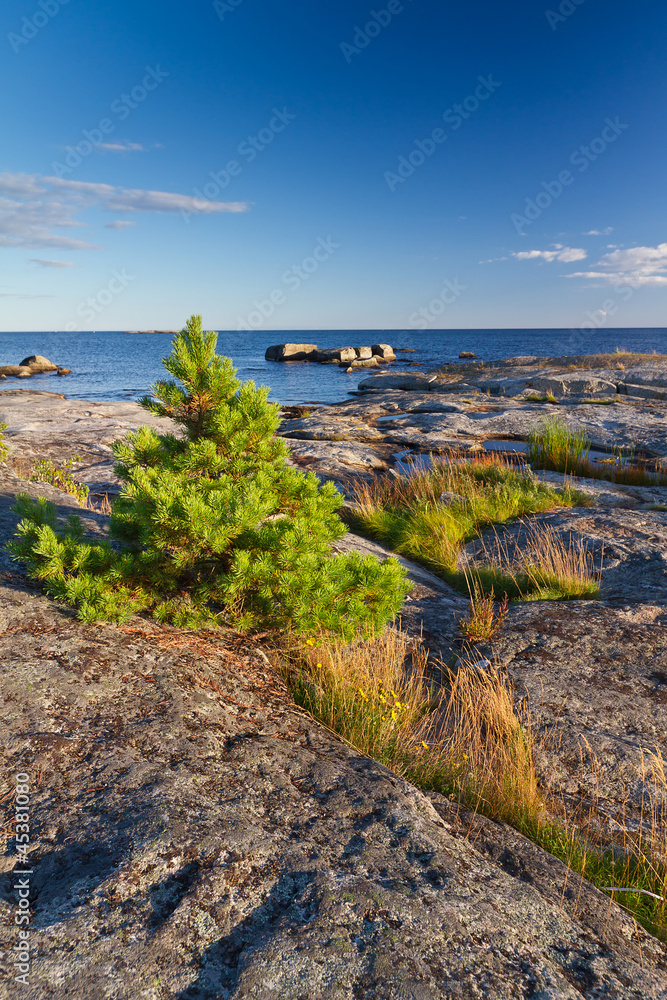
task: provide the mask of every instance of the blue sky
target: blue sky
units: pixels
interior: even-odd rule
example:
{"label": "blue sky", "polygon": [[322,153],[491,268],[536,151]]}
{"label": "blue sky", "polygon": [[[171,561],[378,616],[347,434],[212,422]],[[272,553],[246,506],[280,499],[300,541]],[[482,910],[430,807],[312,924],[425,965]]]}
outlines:
{"label": "blue sky", "polygon": [[0,167],[0,329],[14,330],[179,328],[191,312],[202,312],[206,327],[222,329],[412,328],[663,326],[667,304],[667,233],[664,204],[666,6],[650,1],[630,8],[619,0],[445,4],[420,0],[348,0],[329,9],[299,0],[208,0],[129,3],[124,0],[5,0],[0,16],[3,151]]}

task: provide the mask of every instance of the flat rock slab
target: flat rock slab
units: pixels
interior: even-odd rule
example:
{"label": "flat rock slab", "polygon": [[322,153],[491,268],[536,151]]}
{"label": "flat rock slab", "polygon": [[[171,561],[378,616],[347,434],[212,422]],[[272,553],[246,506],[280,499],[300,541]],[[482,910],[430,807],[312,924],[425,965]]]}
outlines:
{"label": "flat rock slab", "polygon": [[[606,831],[616,835],[623,828],[638,829],[642,806],[647,807],[641,782],[642,758],[657,752],[667,757],[667,612],[664,606],[636,604],[614,607],[598,601],[532,602],[512,609],[506,627],[493,643],[494,658],[506,669],[519,697],[527,697],[532,725],[542,738],[537,763],[545,784],[561,798],[596,803],[600,812],[618,823]],[[657,805],[661,807],[661,792],[657,792]]]}
{"label": "flat rock slab", "polygon": [[556,418],[574,431],[583,431],[594,447],[610,450],[619,448],[646,451],[667,464],[667,401],[645,401],[619,396],[609,405],[582,402],[580,397],[556,404],[533,402],[526,398],[488,397],[473,390],[456,388],[428,395],[423,390],[368,393],[335,406],[313,408],[309,417],[285,422],[279,433],[285,436],[323,440],[354,440],[380,444],[389,443],[419,452],[440,454],[490,441],[524,441],[532,430],[540,427],[546,419]]}
{"label": "flat rock slab", "polygon": [[88,485],[94,491],[99,488],[104,489],[119,483],[115,473],[111,444],[126,433],[143,425],[176,432],[178,428],[169,420],[156,417],[134,402],[113,401],[105,403],[69,400],[61,393],[22,390],[0,390],[0,421],[8,424],[4,434],[9,450],[10,461],[18,471],[26,473],[33,461],[48,459],[60,466],[77,454],[82,460],[76,467],[75,478]]}
{"label": "flat rock slab", "polygon": [[[6,819],[11,820],[10,776],[23,770],[31,776],[32,932],[35,950],[29,986],[20,988],[27,1000],[112,997],[116,1000],[300,999],[304,996],[408,1000],[462,996],[645,999],[667,997],[666,951],[607,898],[507,828],[488,823],[475,830],[480,850],[467,837],[466,817],[442,798],[430,799],[380,765],[354,752],[295,708],[281,681],[261,654],[230,637],[182,633],[142,622],[121,629],[84,626],[33,592],[0,589],[0,681],[5,705],[2,749]],[[15,943],[12,855],[4,855],[0,900],[3,975],[10,981],[10,949]]]}

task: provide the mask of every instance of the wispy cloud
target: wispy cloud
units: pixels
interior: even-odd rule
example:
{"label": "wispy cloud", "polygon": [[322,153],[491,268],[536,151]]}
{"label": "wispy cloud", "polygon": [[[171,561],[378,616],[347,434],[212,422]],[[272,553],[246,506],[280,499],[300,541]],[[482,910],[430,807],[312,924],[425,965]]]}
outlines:
{"label": "wispy cloud", "polygon": [[73,266],[73,262],[33,258],[29,258],[29,262],[47,268],[68,268]]}
{"label": "wispy cloud", "polygon": [[613,231],[613,227],[608,227],[602,230],[597,230],[595,229],[582,233],[582,235],[587,236],[600,236],[609,235]]}
{"label": "wispy cloud", "polygon": [[571,278],[588,278],[608,285],[627,284],[635,287],[644,286],[667,286],[667,242],[653,247],[638,247],[623,249],[616,249],[602,256],[596,265],[603,270],[584,272],[576,272],[567,276]]}
{"label": "wispy cloud", "polygon": [[530,260],[539,259],[548,262],[572,262],[584,259],[588,256],[585,250],[578,248],[565,247],[556,243],[554,250],[534,250],[518,252],[514,252],[510,255],[517,260]]}
{"label": "wispy cloud", "polygon": [[227,202],[203,200],[182,194],[142,189],[128,189],[106,184],[74,181],[34,174],[0,173],[0,246],[33,249],[52,248],[71,249],[98,249],[95,244],[58,233],[53,231],[84,226],[77,216],[84,210],[95,207],[112,212],[139,212],[204,214],[245,212],[250,208],[247,202]]}
{"label": "wispy cloud", "polygon": [[133,221],[125,220],[117,220],[105,224],[105,228],[109,229],[118,230],[122,230],[128,227],[137,225],[137,223]]}
{"label": "wispy cloud", "polygon": [[96,143],[94,149],[106,152],[117,152],[121,153],[132,152],[142,152],[147,151],[147,147],[139,143],[127,141],[120,141],[122,142],[108,143]]}

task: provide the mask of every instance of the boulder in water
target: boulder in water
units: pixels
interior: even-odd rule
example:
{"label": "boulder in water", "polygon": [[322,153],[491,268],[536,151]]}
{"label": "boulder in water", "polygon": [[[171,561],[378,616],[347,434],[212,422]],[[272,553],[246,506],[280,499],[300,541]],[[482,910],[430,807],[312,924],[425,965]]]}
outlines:
{"label": "boulder in water", "polygon": [[265,353],[265,360],[278,361],[283,362],[292,361],[315,360],[309,356],[314,355],[318,350],[317,345],[309,344],[296,344],[289,343],[270,346]]}
{"label": "boulder in water", "polygon": [[347,363],[352,362],[358,357],[355,348],[347,347],[338,349],[327,349],[318,351],[314,359],[320,363]]}
{"label": "boulder in water", "polygon": [[373,355],[385,360],[394,360],[396,356],[391,345],[385,344],[374,344],[371,349]]}
{"label": "boulder in water", "polygon": [[54,372],[58,370],[58,366],[54,364],[48,359],[39,355],[35,355],[24,358],[20,363],[18,367],[26,367],[30,368],[32,372]]}
{"label": "boulder in water", "polygon": [[358,369],[371,368],[375,368],[380,366],[380,361],[375,355],[370,358],[357,358],[351,361],[348,368],[347,366],[347,362],[343,362],[341,366],[346,368],[346,371],[350,372]]}

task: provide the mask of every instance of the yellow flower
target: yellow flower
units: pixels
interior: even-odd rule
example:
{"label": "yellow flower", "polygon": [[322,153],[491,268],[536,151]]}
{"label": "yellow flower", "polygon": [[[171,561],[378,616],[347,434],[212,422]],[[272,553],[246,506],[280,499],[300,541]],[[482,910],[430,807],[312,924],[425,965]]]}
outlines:
{"label": "yellow flower", "polygon": [[316,641],[312,638],[308,638],[306,641],[306,644],[310,646],[313,646],[315,642]]}
{"label": "yellow flower", "polygon": [[358,688],[359,692],[363,700],[366,702],[369,700],[367,694],[362,690],[364,689]]}
{"label": "yellow flower", "polygon": [[429,744],[422,740],[421,742],[421,746],[425,749],[429,749]]}
{"label": "yellow flower", "polygon": [[398,716],[396,711],[394,710],[392,710],[391,715],[392,720],[395,721],[397,720]]}
{"label": "yellow flower", "polygon": [[390,692],[391,696],[395,699],[398,699],[398,696],[393,689]]}
{"label": "yellow flower", "polygon": [[316,665],[316,668],[322,668],[322,665],[319,661]]}

